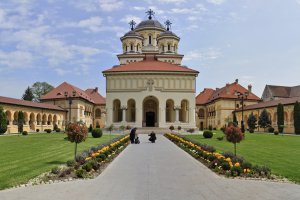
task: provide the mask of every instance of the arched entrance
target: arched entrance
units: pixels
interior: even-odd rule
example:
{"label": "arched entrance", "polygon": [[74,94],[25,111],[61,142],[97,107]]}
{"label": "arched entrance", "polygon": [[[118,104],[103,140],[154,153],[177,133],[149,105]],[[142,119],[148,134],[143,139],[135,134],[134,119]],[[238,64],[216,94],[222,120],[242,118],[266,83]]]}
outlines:
{"label": "arched entrance", "polygon": [[157,98],[153,96],[149,96],[145,98],[143,102],[143,126],[146,127],[158,127],[158,121],[159,117],[158,113],[159,103]]}

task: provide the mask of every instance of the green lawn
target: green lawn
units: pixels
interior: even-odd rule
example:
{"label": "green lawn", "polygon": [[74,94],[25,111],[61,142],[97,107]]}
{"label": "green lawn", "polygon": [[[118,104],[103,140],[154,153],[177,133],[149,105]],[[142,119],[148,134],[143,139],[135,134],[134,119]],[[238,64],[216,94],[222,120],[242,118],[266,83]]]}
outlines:
{"label": "green lawn", "polygon": [[[74,153],[74,143],[64,140],[65,134],[57,133],[52,134],[37,134],[25,136],[4,136],[0,137],[0,153],[1,151],[0,160],[1,160],[0,167],[0,189],[2,189],[26,182],[30,179],[36,177],[42,173],[50,170],[54,167],[63,164],[68,160],[73,159]],[[110,136],[105,135],[100,138],[92,138],[90,135],[85,142],[78,144],[78,153],[92,146],[106,142],[110,140]],[[116,135],[112,135],[111,138],[117,137]]]}
{"label": "green lawn", "polygon": [[[278,136],[266,134],[262,134],[256,133],[254,134],[246,133],[246,137],[241,143],[237,144],[237,154],[243,157],[247,160],[254,164],[265,165],[271,168],[272,172],[275,174],[287,177],[289,179],[300,183],[300,136],[291,136],[287,135],[283,136],[279,135]],[[218,141],[216,138],[225,134],[219,132],[214,135],[212,139],[204,139],[203,136],[195,135],[190,135],[186,137],[201,143],[205,143],[215,147],[218,152],[222,152],[229,151],[234,152],[233,148],[233,144],[226,141],[225,136],[223,141]]]}

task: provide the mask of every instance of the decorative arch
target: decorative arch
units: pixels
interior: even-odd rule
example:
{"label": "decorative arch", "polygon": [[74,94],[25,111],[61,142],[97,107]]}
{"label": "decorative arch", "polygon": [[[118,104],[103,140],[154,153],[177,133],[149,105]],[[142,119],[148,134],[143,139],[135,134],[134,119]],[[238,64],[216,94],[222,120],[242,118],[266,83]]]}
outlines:
{"label": "decorative arch", "polygon": [[34,124],[35,120],[35,114],[34,113],[30,113],[29,118],[29,126],[31,130],[35,130],[35,122]]}
{"label": "decorative arch", "polygon": [[38,113],[36,117],[37,125],[41,125],[42,121],[42,117],[40,113]]}
{"label": "decorative arch", "polygon": [[136,103],[134,99],[129,99],[127,102],[126,120],[128,122],[135,122],[136,120]]}
{"label": "decorative arch", "polygon": [[277,113],[276,111],[273,115],[273,123],[276,124],[277,122]]}
{"label": "decorative arch", "polygon": [[115,99],[113,102],[113,122],[121,122],[122,120],[122,114],[121,105],[121,101],[119,99]]}
{"label": "decorative arch", "polygon": [[58,118],[56,114],[53,116],[53,125],[58,125]]}
{"label": "decorative arch", "polygon": [[294,122],[294,111],[292,111],[290,115],[290,123],[293,124]]}
{"label": "decorative arch", "polygon": [[12,120],[12,115],[11,111],[8,110],[4,113],[6,113],[7,123],[7,125],[10,125],[13,119]]}
{"label": "decorative arch", "polygon": [[175,122],[176,114],[175,115],[174,105],[174,101],[172,99],[168,99],[166,102],[166,122]]}
{"label": "decorative arch", "polygon": [[181,103],[181,107],[179,115],[179,121],[183,122],[184,123],[190,122],[189,121],[189,104],[188,100],[182,100]]}
{"label": "decorative arch", "polygon": [[148,44],[151,45],[152,45],[153,42],[152,39],[153,41],[152,34],[149,34],[148,37]]}
{"label": "decorative arch", "polygon": [[158,126],[159,116],[159,101],[156,97],[152,96],[147,96],[143,101],[143,126],[150,127],[156,127]]}
{"label": "decorative arch", "polygon": [[53,121],[52,116],[50,113],[48,116],[47,125],[51,125]]}
{"label": "decorative arch", "polygon": [[46,125],[47,121],[47,115],[45,114],[43,114],[42,119],[42,125]]}
{"label": "decorative arch", "polygon": [[18,125],[18,113],[20,112],[16,111],[14,113],[13,121],[13,125]]}
{"label": "decorative arch", "polygon": [[29,114],[27,112],[23,112],[24,114],[24,124],[27,125],[29,121]]}

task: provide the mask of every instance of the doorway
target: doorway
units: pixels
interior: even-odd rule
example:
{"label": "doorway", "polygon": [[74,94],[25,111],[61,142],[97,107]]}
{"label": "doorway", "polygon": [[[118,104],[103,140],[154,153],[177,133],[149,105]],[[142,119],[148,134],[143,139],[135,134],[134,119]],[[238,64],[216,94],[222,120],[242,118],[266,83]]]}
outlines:
{"label": "doorway", "polygon": [[159,117],[158,114],[158,110],[159,106],[158,105],[158,101],[156,97],[152,96],[149,96],[145,98],[143,102],[143,127],[157,127],[158,125],[158,121]]}
{"label": "doorway", "polygon": [[146,127],[155,127],[155,112],[146,112]]}

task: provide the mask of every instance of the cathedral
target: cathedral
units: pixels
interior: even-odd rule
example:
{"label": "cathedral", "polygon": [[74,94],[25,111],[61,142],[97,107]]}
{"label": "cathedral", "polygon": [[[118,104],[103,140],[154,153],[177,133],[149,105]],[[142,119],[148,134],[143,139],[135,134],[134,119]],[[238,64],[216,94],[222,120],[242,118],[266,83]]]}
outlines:
{"label": "cathedral", "polygon": [[196,78],[199,72],[181,65],[183,55],[178,53],[180,39],[176,34],[171,31],[171,23],[168,19],[163,25],[158,21],[153,18],[154,12],[150,9],[147,13],[149,18],[137,24],[133,21],[130,22],[130,31],[120,38],[122,44],[123,53],[117,56],[120,63],[102,72],[106,79],[106,126],[113,124],[115,126],[128,125],[136,127],[154,127],[167,128],[172,125],[184,128],[196,128],[195,115],[196,104],[195,100]]}

